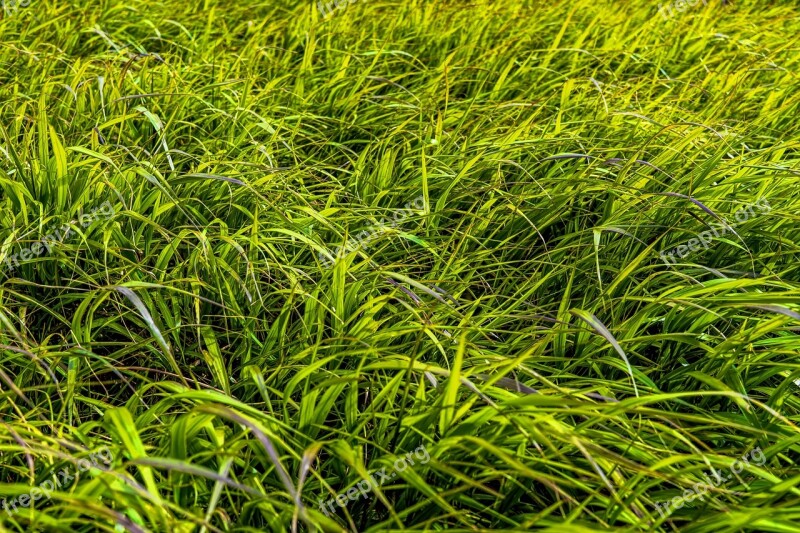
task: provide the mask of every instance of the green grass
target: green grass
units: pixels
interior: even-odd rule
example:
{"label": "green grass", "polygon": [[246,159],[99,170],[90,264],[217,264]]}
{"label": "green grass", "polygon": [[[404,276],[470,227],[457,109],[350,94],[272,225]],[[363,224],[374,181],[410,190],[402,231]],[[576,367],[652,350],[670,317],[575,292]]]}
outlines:
{"label": "green grass", "polygon": [[[0,509],[0,531],[254,532],[259,531],[592,531],[793,532],[800,528],[800,121],[800,8],[795,1],[701,2],[665,20],[652,1],[360,0],[324,19],[312,2],[100,0],[93,2],[34,0],[0,19],[0,263],[70,222],[72,234],[14,268],[0,270],[0,500],[16,501],[66,469],[75,479],[13,512]],[[325,516],[318,506],[421,448],[431,455],[360,499]],[[653,505],[682,495],[713,469],[730,474],[733,462],[758,448],[765,459],[665,516]],[[669,266],[659,256],[724,222],[733,230]],[[400,212],[404,215],[327,267],[325,257]],[[771,206],[740,223],[734,213],[763,199]],[[107,203],[114,211],[84,227],[79,217]]]}

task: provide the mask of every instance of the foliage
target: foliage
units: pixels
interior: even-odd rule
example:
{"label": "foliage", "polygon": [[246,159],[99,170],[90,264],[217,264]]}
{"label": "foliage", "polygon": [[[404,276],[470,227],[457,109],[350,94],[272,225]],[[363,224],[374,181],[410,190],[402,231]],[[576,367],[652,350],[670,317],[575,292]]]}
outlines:
{"label": "foliage", "polygon": [[[800,320],[800,153],[800,12],[795,2],[704,2],[666,18],[652,1],[361,0],[324,18],[312,2],[103,0],[77,3],[35,0],[0,19],[0,262],[69,222],[75,234],[0,275],[0,447],[1,497],[10,501],[105,448],[114,459],[77,475],[74,482],[16,511],[0,512],[3,531],[532,531],[796,531],[800,512],[798,363]],[[326,516],[318,506],[422,446],[432,459],[405,469],[366,498]],[[677,496],[758,446],[767,459],[664,517],[652,505]],[[325,256],[421,195],[425,204],[327,267]],[[723,220],[735,230],[670,266],[658,257]],[[734,226],[733,213],[762,199],[772,208]],[[78,217],[108,201],[115,212],[84,227]]]}

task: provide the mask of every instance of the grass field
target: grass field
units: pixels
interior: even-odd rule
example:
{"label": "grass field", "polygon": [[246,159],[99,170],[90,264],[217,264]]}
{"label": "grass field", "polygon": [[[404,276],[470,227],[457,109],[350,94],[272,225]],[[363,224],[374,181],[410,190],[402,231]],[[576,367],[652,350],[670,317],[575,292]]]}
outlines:
{"label": "grass field", "polygon": [[658,2],[647,0],[360,0],[335,4],[281,0],[4,1],[0,27],[0,532],[553,531],[796,532],[800,525],[800,8],[796,1]]}

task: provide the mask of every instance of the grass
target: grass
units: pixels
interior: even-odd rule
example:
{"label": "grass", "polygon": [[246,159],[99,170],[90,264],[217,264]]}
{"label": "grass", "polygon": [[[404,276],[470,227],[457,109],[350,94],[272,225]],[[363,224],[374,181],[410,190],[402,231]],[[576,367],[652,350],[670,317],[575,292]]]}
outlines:
{"label": "grass", "polygon": [[[800,11],[794,1],[703,2],[665,19],[651,1],[361,0],[324,18],[311,2],[101,0],[81,3],[34,0],[0,18],[0,413],[0,531],[162,532],[330,531],[796,531],[800,520],[800,323],[800,79]],[[319,506],[384,469],[398,474],[365,497],[324,513]],[[658,256],[725,224],[733,230],[671,263]],[[72,234],[22,262],[19,253],[68,223]],[[43,494],[31,491],[64,472],[75,479]],[[394,465],[419,448],[431,457],[401,471]],[[761,200],[770,206],[740,222],[734,213]],[[80,225],[80,215],[111,205],[114,213]],[[698,483],[707,489],[704,498],[677,504]],[[711,468],[728,474],[725,483],[708,484]],[[366,230],[370,238],[327,261]]]}

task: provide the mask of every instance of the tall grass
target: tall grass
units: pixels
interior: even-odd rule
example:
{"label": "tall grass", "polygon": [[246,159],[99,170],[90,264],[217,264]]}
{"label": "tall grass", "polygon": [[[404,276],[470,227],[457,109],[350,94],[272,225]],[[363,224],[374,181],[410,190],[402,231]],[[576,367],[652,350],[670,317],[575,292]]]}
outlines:
{"label": "tall grass", "polygon": [[[654,1],[361,0],[324,18],[313,2],[107,0],[77,3],[35,0],[0,20],[0,263],[68,223],[72,236],[0,273],[0,522],[3,531],[151,531],[156,532],[333,531],[797,531],[800,515],[800,362],[800,194],[800,9],[794,1],[702,3],[664,20]],[[321,506],[383,470],[397,474],[356,501],[324,510]],[[717,226],[731,230],[667,264],[658,256]],[[34,499],[31,492],[67,468],[76,479]],[[80,215],[109,202],[114,214],[80,225]],[[734,213],[763,199],[770,207],[740,222]],[[398,461],[421,448],[431,457],[399,471]],[[707,493],[676,505],[698,483]],[[756,449],[765,460],[735,464]],[[710,485],[711,468],[731,478]],[[368,230],[368,245],[347,246]],[[401,210],[402,224],[384,224]]]}

